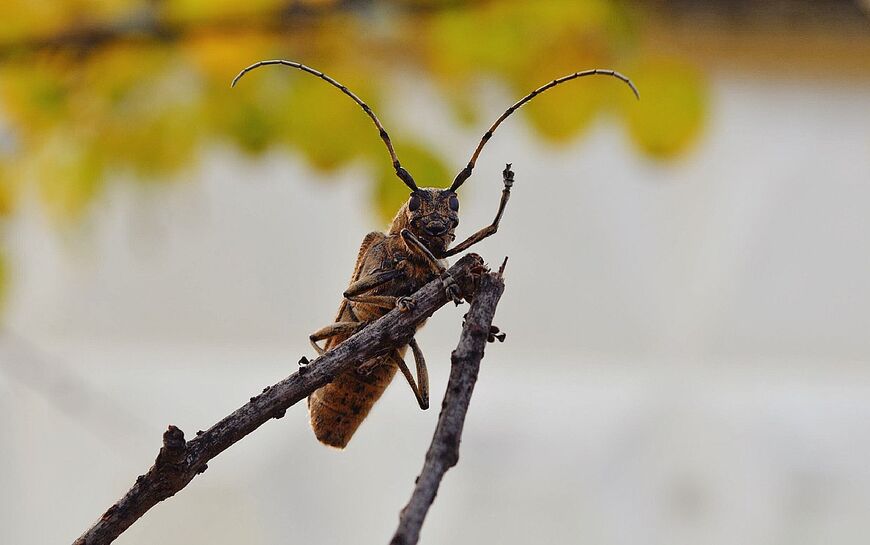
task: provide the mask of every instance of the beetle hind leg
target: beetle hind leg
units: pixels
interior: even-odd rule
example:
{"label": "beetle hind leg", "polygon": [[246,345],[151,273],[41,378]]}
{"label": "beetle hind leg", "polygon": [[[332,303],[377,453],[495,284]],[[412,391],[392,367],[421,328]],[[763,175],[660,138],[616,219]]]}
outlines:
{"label": "beetle hind leg", "polygon": [[393,352],[393,359],[406,379],[412,390],[416,398],[421,409],[426,410],[429,406],[429,385],[428,372],[423,354],[419,346],[413,337],[408,345],[412,348],[416,365],[416,382],[410,370],[401,355],[396,351]]}

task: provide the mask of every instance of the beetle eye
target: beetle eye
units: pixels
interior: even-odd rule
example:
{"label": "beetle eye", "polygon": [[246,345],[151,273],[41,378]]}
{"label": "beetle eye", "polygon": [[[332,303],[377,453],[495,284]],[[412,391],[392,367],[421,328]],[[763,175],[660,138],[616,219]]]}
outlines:
{"label": "beetle eye", "polygon": [[456,195],[452,195],[449,199],[448,203],[450,210],[455,211],[453,212],[458,212],[459,208],[459,201]]}
{"label": "beetle eye", "polygon": [[409,210],[413,212],[419,209],[421,204],[420,199],[417,195],[412,193],[409,202]]}

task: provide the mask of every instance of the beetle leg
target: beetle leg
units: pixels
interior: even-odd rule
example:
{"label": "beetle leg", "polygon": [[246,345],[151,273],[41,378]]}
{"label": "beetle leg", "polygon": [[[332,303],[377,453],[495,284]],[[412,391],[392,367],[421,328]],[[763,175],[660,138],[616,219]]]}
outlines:
{"label": "beetle leg", "polygon": [[[396,297],[390,296],[360,295],[404,274],[401,269],[391,269],[367,275],[352,283],[343,294],[348,301],[365,303],[390,309],[396,307]],[[320,347],[316,342],[341,334],[353,334],[366,323],[354,321],[344,321],[331,324],[324,327],[309,336],[311,344],[320,356],[325,353],[325,349]]]}
{"label": "beetle leg", "polygon": [[401,236],[411,250],[415,251],[424,258],[433,269],[437,271],[439,275],[444,273],[446,269],[438,260],[425,244],[415,235],[409,230],[406,228],[401,230]]}
{"label": "beetle leg", "polygon": [[457,305],[462,302],[462,298],[460,289],[450,275],[446,273],[445,268],[419,238],[407,229],[402,229],[401,234],[409,248],[416,251],[426,259],[434,270],[436,270],[441,277],[445,287],[445,291],[448,297]]}
{"label": "beetle leg", "polygon": [[415,338],[413,336],[408,344],[412,349],[416,365],[417,381],[420,397],[425,403],[425,407],[421,402],[421,408],[425,410],[429,405],[429,381],[428,372],[424,356]]}
{"label": "beetle leg", "polygon": [[402,312],[412,310],[416,307],[416,303],[412,297],[407,296],[404,296],[396,298],[395,306]]}
{"label": "beetle leg", "polygon": [[333,337],[340,334],[351,334],[367,324],[363,322],[335,322],[324,327],[311,334],[309,337],[310,342],[319,355],[325,354],[325,349],[320,347],[316,342]]}
{"label": "beetle leg", "polygon": [[405,296],[400,297],[379,295],[361,295],[347,298],[351,301],[363,303],[390,310],[397,308],[402,312],[412,310],[416,307],[416,303],[411,297]]}
{"label": "beetle leg", "polygon": [[362,303],[390,310],[399,306],[398,301],[400,298],[394,296],[376,295],[361,295],[357,296],[352,296],[347,299],[353,302]]}
{"label": "beetle leg", "polygon": [[349,301],[367,304],[391,310],[396,307],[398,302],[397,297],[384,295],[364,295],[364,293],[371,290],[405,274],[402,269],[397,268],[370,274],[352,283],[344,293],[344,297]]}
{"label": "beetle leg", "polygon": [[442,277],[442,281],[445,287],[445,291],[448,297],[457,305],[461,304],[462,298],[461,291],[459,287],[456,283],[454,279],[450,275],[445,273]]}
{"label": "beetle leg", "polygon": [[415,396],[421,409],[426,410],[429,406],[429,395],[428,374],[423,356],[415,340],[413,338],[409,344],[412,348],[417,366],[417,380],[415,381],[414,377],[401,356],[397,351],[392,351],[392,356],[399,369],[405,377]]}
{"label": "beetle leg", "polygon": [[446,251],[441,257],[450,257],[465,250],[489,236],[496,233],[503,214],[510,196],[510,192],[514,181],[514,174],[511,169],[511,165],[507,164],[503,172],[503,182],[504,186],[498,210],[492,224],[471,235],[469,238]]}
{"label": "beetle leg", "polygon": [[365,276],[356,281],[352,282],[344,292],[344,297],[350,299],[354,296],[362,294],[403,275],[405,273],[400,269],[391,269],[389,270],[376,272]]}
{"label": "beetle leg", "polygon": [[[380,295],[364,295],[364,293],[371,290],[405,274],[404,270],[397,268],[370,274],[352,283],[344,292],[344,296],[348,301],[363,303],[391,310],[397,306],[398,298],[394,296]],[[401,310],[409,310],[399,305]]]}
{"label": "beetle leg", "polygon": [[389,365],[392,356],[383,357],[379,356],[366,361],[357,367],[356,370],[359,374],[367,376],[373,372],[377,368],[385,365]]}

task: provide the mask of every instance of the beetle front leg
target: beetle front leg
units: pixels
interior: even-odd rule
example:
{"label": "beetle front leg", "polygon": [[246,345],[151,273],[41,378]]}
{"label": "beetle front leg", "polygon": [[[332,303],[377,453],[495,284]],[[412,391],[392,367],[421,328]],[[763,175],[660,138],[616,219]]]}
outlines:
{"label": "beetle front leg", "polygon": [[511,169],[511,164],[507,164],[503,172],[503,182],[504,186],[498,210],[492,224],[471,235],[469,238],[443,253],[442,257],[450,257],[465,250],[484,239],[496,233],[510,196],[510,192],[514,181],[514,173]]}
{"label": "beetle front leg", "polygon": [[447,296],[458,306],[462,301],[462,296],[461,291],[451,276],[447,274],[445,268],[419,238],[414,235],[409,229],[402,229],[401,235],[409,248],[425,258],[431,267],[438,272],[444,284]]}
{"label": "beetle front leg", "polygon": [[444,273],[446,271],[445,267],[441,264],[435,256],[423,242],[407,228],[403,228],[400,233],[403,239],[410,250],[414,251],[426,260],[428,265],[433,269],[437,271],[439,275]]}
{"label": "beetle front leg", "polygon": [[462,301],[462,295],[461,290],[451,275],[445,273],[442,276],[442,281],[444,285],[447,296],[458,306]]}

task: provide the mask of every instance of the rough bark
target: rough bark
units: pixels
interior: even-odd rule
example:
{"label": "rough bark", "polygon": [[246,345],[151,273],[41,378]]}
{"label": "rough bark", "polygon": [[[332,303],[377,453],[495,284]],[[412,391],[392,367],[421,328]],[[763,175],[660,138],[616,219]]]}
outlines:
{"label": "rough bark", "polygon": [[[155,505],[179,492],[197,475],[205,471],[210,460],[272,418],[281,418],[289,407],[302,400],[341,373],[376,356],[408,343],[419,324],[448,302],[443,282],[438,278],[423,287],[412,296],[416,303],[414,309],[404,312],[394,310],[369,325],[317,359],[282,381],[266,388],[247,403],[194,438],[186,442],[183,431],[171,425],[163,436],[163,444],[153,466],[144,474],[139,476],[130,490],[104,513],[97,522],[75,541],[73,545],[101,545],[110,543]],[[464,294],[474,294],[482,274],[486,272],[482,259],[477,254],[467,254],[448,270]]]}
{"label": "rough bark", "polygon": [[501,275],[504,265],[498,273],[483,274],[466,319],[458,345],[451,357],[451,372],[435,432],[410,500],[400,513],[399,525],[391,541],[391,545],[415,545],[418,541],[421,528],[430,507],[434,501],[442,479],[446,472],[458,462],[461,437],[471,397],[477,378],[487,340],[494,340],[491,327],[497,304],[504,290],[504,285]]}

